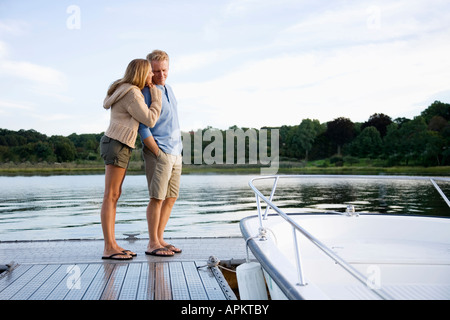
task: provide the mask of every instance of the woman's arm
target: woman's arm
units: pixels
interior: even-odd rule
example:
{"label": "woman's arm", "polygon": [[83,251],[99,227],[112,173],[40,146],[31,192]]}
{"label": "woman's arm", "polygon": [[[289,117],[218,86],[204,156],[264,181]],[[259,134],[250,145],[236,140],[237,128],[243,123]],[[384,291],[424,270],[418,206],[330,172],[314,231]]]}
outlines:
{"label": "woman's arm", "polygon": [[150,88],[151,96],[152,101],[150,107],[148,107],[142,94],[140,91],[132,91],[135,95],[135,103],[131,103],[129,107],[128,106],[128,111],[134,119],[135,119],[139,122],[144,124],[151,128],[155,125],[160,116],[162,104],[162,93],[158,88],[154,87]]}

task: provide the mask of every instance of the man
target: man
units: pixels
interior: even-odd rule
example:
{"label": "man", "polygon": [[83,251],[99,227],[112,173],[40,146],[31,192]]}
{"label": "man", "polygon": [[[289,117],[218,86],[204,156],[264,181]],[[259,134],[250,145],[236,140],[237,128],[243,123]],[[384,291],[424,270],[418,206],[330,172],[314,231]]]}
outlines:
{"label": "man", "polygon": [[[171,87],[166,84],[169,68],[169,58],[166,52],[159,50],[155,50],[146,57],[152,65],[154,85],[162,91],[162,105],[160,118],[151,130],[146,126],[140,123],[139,132],[143,145],[143,154],[150,198],[147,208],[147,216],[149,239],[146,254],[160,256],[172,256],[176,253],[181,253],[180,249],[164,241],[163,236],[166,225],[170,217],[171,212],[179,193],[180,179],[182,167],[182,145],[180,128],[178,119],[177,102]],[[145,87],[142,91],[146,102],[150,106],[151,100],[149,87]]]}

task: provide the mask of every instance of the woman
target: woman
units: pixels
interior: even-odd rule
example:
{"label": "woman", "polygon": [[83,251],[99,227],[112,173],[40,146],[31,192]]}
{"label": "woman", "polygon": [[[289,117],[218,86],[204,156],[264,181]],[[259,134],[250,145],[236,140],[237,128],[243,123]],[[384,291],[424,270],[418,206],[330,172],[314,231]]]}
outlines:
{"label": "woman", "polygon": [[[150,127],[154,126],[160,115],[162,102],[161,93],[152,83],[153,74],[150,63],[145,59],[135,59],[129,63],[123,78],[116,81],[111,85],[104,101],[104,109],[111,109],[111,115],[110,124],[100,142],[101,155],[105,163],[105,189],[101,212],[101,220],[104,239],[104,250],[102,259],[129,260],[136,254],[119,246],[115,239],[115,228],[116,208],[132,151],[135,145],[139,123],[144,123]],[[151,107],[147,106],[141,91],[146,84],[150,87],[152,99]]]}

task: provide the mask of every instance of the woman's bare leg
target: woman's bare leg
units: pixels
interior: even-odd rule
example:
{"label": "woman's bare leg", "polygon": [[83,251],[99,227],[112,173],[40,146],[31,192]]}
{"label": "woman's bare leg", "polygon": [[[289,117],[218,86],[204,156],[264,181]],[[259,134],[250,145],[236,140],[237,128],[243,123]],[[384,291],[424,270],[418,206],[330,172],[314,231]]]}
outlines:
{"label": "woman's bare leg", "polygon": [[[106,165],[105,172],[105,189],[101,212],[101,220],[104,239],[104,249],[103,256],[109,256],[113,254],[122,252],[124,250],[117,243],[115,237],[115,224],[117,203],[120,197],[123,183],[126,173],[126,169],[111,165]],[[127,258],[127,255],[123,256]]]}

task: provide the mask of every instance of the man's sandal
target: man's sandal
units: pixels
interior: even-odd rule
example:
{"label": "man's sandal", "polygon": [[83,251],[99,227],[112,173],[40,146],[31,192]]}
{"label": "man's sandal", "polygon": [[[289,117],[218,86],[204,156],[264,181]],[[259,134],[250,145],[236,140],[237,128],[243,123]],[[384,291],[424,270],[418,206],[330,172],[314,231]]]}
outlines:
{"label": "man's sandal", "polygon": [[177,254],[182,252],[182,250],[178,248],[177,248],[173,245],[171,244],[169,244],[165,246],[165,248]]}
{"label": "man's sandal", "polygon": [[[164,247],[162,247],[157,249],[156,249],[150,252],[146,251],[145,254],[148,255],[159,256],[163,257],[167,257],[174,256],[174,253],[170,250]],[[161,253],[162,252],[171,252],[171,254]]]}

